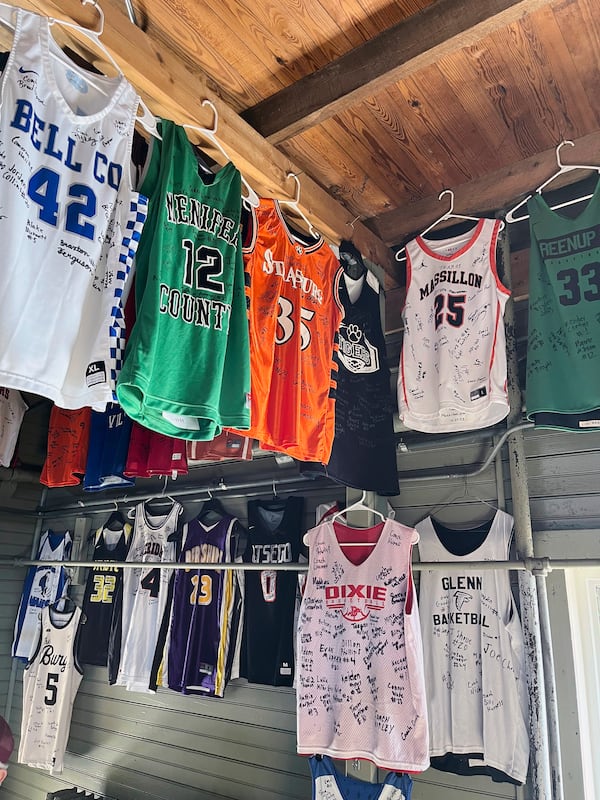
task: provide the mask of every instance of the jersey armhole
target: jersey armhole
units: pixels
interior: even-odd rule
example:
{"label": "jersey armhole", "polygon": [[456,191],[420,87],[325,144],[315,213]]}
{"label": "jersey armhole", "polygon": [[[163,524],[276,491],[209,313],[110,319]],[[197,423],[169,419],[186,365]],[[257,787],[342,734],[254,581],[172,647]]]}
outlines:
{"label": "jersey armhole", "polygon": [[241,222],[242,226],[242,253],[246,255],[252,253],[256,245],[258,230],[258,222],[256,214],[256,210],[253,206],[249,211],[243,206],[242,218]]}
{"label": "jersey armhole", "polygon": [[506,287],[501,281],[497,271],[499,246],[500,242],[499,237],[502,221],[500,220],[495,220],[494,228],[492,234],[490,245],[490,250],[489,257],[491,270],[495,280],[498,291],[505,295],[509,298],[511,294],[511,290]]}

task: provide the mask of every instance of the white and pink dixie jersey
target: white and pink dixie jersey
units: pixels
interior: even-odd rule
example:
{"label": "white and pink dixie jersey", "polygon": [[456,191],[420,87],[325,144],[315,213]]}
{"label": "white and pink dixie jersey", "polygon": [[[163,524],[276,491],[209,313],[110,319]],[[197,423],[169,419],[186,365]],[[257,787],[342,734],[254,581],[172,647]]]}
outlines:
{"label": "white and pink dixie jersey", "polygon": [[426,432],[443,432],[475,429],[491,425],[505,418],[509,409],[506,382],[506,356],[503,311],[510,292],[500,283],[496,269],[496,247],[500,221],[492,219],[480,219],[474,229],[460,235],[437,241],[418,237],[407,244],[407,293],[403,312],[404,336],[398,379],[398,402],[400,418],[407,427]]}
{"label": "white and pink dixie jersey", "polygon": [[[420,772],[429,766],[428,731],[420,625],[410,565],[412,545],[418,541],[418,532],[390,519],[370,529],[356,530],[337,522],[324,522],[306,534],[305,541],[310,547],[309,570],[301,607],[297,635],[298,670],[297,681],[297,751],[301,754],[319,753],[342,759],[362,758],[394,771]],[[357,542],[375,542],[372,547],[340,545],[353,540]]]}

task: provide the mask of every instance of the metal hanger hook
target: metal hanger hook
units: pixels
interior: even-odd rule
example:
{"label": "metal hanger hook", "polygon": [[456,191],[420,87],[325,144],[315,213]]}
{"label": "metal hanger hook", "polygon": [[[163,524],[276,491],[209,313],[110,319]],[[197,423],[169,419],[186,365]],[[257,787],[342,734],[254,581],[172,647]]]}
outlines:
{"label": "metal hanger hook", "polygon": [[165,474],[165,478],[162,490],[160,495],[164,497],[166,495],[167,487],[169,476]]}
{"label": "metal hanger hook", "polygon": [[359,220],[361,219],[361,215],[357,215],[354,219],[348,222],[346,222],[346,225],[352,228],[353,231],[354,229],[355,223]]}
{"label": "metal hanger hook", "polygon": [[563,146],[568,145],[574,147],[575,145],[572,140],[563,140],[557,145],[556,150],[556,158],[557,164],[560,169],[564,169],[567,165],[563,163],[560,156],[560,152]]}
{"label": "metal hanger hook", "polygon": [[274,479],[273,478],[272,485],[272,489],[274,498],[275,497],[277,497],[276,483]]}
{"label": "metal hanger hook", "polygon": [[211,490],[208,486],[206,490],[209,498],[211,500],[213,499],[213,495]]}

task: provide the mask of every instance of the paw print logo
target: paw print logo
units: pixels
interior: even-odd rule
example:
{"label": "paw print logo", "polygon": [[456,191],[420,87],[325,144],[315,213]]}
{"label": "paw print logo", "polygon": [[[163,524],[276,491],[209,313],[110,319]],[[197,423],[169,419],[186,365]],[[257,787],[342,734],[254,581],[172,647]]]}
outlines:
{"label": "paw print logo", "polygon": [[358,325],[354,324],[347,325],[347,334],[348,340],[354,343],[358,343],[361,339],[362,335],[361,331]]}
{"label": "paw print logo", "polygon": [[295,247],[296,252],[298,255],[302,255],[303,253],[303,248],[299,245],[297,244]]}

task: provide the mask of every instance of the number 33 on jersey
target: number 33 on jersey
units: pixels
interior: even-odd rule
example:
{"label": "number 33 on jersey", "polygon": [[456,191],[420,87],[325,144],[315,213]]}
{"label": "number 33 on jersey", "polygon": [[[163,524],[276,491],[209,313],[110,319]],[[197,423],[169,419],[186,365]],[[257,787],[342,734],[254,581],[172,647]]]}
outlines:
{"label": "number 33 on jersey", "polygon": [[335,369],[332,359],[343,311],[338,292],[341,270],[338,259],[321,237],[314,239],[293,231],[282,215],[278,202],[270,199],[262,199],[252,218],[248,245],[245,249],[246,289],[249,300],[251,370],[251,428],[248,434],[258,439],[266,449],[280,450],[300,460],[328,462],[334,436],[334,411]]}

